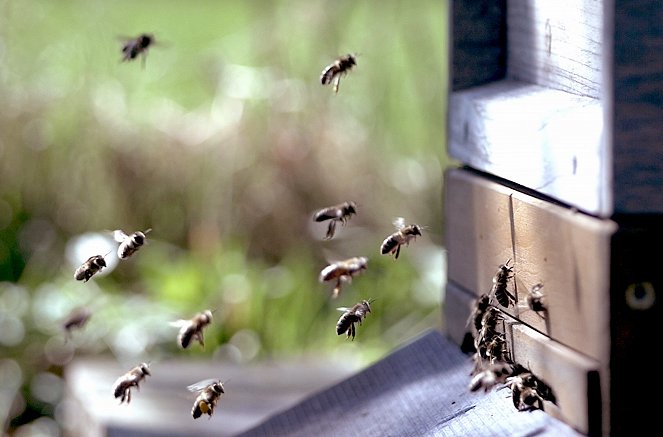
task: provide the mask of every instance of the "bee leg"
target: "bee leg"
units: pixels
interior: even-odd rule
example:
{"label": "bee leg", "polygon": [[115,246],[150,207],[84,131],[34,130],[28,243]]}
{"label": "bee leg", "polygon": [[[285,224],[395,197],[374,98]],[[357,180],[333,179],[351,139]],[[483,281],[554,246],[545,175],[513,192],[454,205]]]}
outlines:
{"label": "bee leg", "polygon": [[338,92],[339,89],[341,76],[339,75],[338,74],[334,80],[334,83],[333,88],[335,93],[339,93]]}
{"label": "bee leg", "polygon": [[332,239],[335,233],[335,228],[336,222],[333,220],[332,219],[329,223],[327,231],[325,238],[327,240]]}
{"label": "bee leg", "polygon": [[400,253],[400,249],[401,247],[402,246],[398,245],[396,250],[394,258],[395,260],[398,259]]}

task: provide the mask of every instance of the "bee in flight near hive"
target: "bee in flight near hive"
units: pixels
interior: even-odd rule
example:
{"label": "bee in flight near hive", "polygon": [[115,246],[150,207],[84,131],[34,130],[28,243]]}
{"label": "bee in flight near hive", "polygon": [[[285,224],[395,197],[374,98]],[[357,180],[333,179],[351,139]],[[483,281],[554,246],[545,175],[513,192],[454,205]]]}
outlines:
{"label": "bee in flight near hive", "polygon": [[80,266],[75,270],[74,277],[77,280],[81,280],[86,283],[92,276],[99,272],[107,265],[103,255],[96,255],[89,258]]}
{"label": "bee in flight near hive", "polygon": [[191,412],[193,418],[196,419],[205,414],[211,417],[219,399],[225,392],[224,386],[222,382],[218,380],[208,379],[188,386],[187,389],[192,392],[200,392],[194,402]]}
{"label": "bee in flight near hive", "polygon": [[510,259],[505,263],[500,265],[496,273],[493,278],[493,285],[491,290],[491,294],[499,303],[502,307],[508,308],[510,304],[516,302],[516,297],[507,290],[508,281],[512,278],[513,267],[509,265]]}
{"label": "bee in flight near hive", "polygon": [[333,89],[336,94],[338,91],[341,77],[347,74],[356,64],[356,55],[348,54],[338,58],[331,64],[324,68],[321,74],[320,79],[322,85],[333,84]]}
{"label": "bee in flight near hive", "polygon": [[314,215],[314,221],[319,222],[329,220],[327,232],[324,239],[327,240],[332,239],[335,233],[336,223],[340,222],[344,225],[350,219],[353,214],[356,214],[357,210],[355,202],[351,201],[348,201],[343,203],[318,210]]}
{"label": "bee in flight near hive", "polygon": [[118,230],[113,231],[113,239],[120,244],[117,250],[117,254],[120,259],[125,259],[131,256],[145,244],[146,240],[146,236],[151,230],[151,228],[144,231],[138,231],[128,235],[123,231],[118,229]]}
{"label": "bee in flight near hive", "polygon": [[177,339],[178,345],[185,350],[190,344],[192,340],[196,340],[204,349],[204,337],[203,332],[204,328],[210,324],[212,320],[212,310],[205,310],[198,313],[190,319],[186,320],[182,319],[172,322],[170,324],[180,328]]}
{"label": "bee in flight near hive", "polygon": [[505,383],[513,371],[513,366],[506,362],[496,362],[475,374],[469,384],[470,391],[477,391],[482,388],[486,392],[492,389],[496,384]]}
{"label": "bee in flight near hive", "polygon": [[398,259],[402,245],[409,245],[409,242],[417,238],[415,236],[421,236],[422,227],[416,224],[405,225],[404,218],[398,217],[393,222],[393,224],[397,230],[397,231],[393,233],[383,240],[380,250],[381,254],[394,254],[394,260]]}
{"label": "bee in flight near hive", "polygon": [[68,315],[62,323],[62,327],[65,333],[65,341],[69,339],[71,335],[71,331],[75,329],[82,329],[89,320],[91,316],[91,311],[86,308],[76,308]]}
{"label": "bee in flight near hive", "polygon": [[151,46],[156,42],[153,34],[143,33],[136,37],[130,38],[124,38],[122,46],[122,60],[123,62],[135,60],[140,55],[143,68],[144,67],[148,49]]}
{"label": "bee in flight near hive", "polygon": [[342,307],[336,309],[343,312],[337,323],[336,328],[337,336],[347,332],[347,337],[354,340],[356,332],[356,324],[362,325],[363,320],[371,310],[370,304],[375,300],[372,299],[368,300],[363,300],[350,308]]}
{"label": "bee in flight near hive", "polygon": [[528,293],[527,298],[527,304],[529,308],[539,314],[547,312],[547,308],[545,296],[541,290],[543,288],[543,284],[539,283],[531,287]]}
{"label": "bee in flight near hive", "polygon": [[141,363],[117,379],[113,386],[114,398],[121,398],[120,404],[125,403],[129,404],[131,400],[131,388],[134,387],[139,390],[139,384],[146,376],[151,375],[148,364],[146,363]]}
{"label": "bee in flight near hive", "polygon": [[336,298],[340,294],[343,281],[351,281],[352,277],[367,269],[367,263],[368,259],[365,257],[353,257],[348,259],[331,263],[320,272],[319,281],[323,282],[336,279],[335,286],[332,293],[332,298]]}

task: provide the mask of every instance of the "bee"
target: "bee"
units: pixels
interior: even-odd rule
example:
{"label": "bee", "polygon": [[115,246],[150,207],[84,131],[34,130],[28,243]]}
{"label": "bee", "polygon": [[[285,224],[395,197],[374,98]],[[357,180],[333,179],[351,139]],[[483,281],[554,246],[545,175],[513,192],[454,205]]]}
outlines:
{"label": "bee", "polygon": [[192,340],[197,340],[203,348],[204,346],[204,340],[203,329],[212,322],[212,310],[206,310],[195,314],[190,320],[178,320],[174,322],[171,322],[171,325],[181,328],[180,329],[177,339],[178,343],[182,349],[186,349],[190,344]]}
{"label": "bee", "polygon": [[125,403],[129,404],[131,400],[131,388],[134,387],[139,390],[139,384],[145,377],[150,375],[149,367],[147,363],[142,363],[127,372],[116,380],[113,386],[114,398],[120,398],[121,396],[120,404]]}
{"label": "bee", "polygon": [[520,411],[527,411],[535,409],[539,409],[543,410],[543,401],[546,400],[556,403],[556,399],[550,387],[528,370],[518,364],[513,376],[508,377],[506,382],[510,387],[512,391],[512,400],[515,407]]}
{"label": "bee", "polygon": [[125,39],[122,46],[122,61],[134,61],[138,56],[142,56],[142,64],[144,67],[148,48],[154,44],[155,44],[155,39],[153,34],[143,33],[134,38]]}
{"label": "bee", "polygon": [[209,379],[198,382],[187,387],[188,390],[192,392],[200,392],[194,402],[191,412],[193,418],[197,420],[201,415],[206,414],[211,418],[217,403],[219,399],[225,392],[223,383],[221,381]]}
{"label": "bee", "polygon": [[393,233],[382,241],[380,250],[381,254],[393,254],[395,260],[399,258],[400,250],[402,245],[409,245],[410,240],[415,240],[416,236],[421,236],[422,227],[416,224],[405,225],[404,218],[398,217],[393,221],[393,225],[396,227],[397,231]]}
{"label": "bee", "polygon": [[327,85],[333,83],[333,88],[335,93],[338,93],[341,77],[345,75],[356,65],[356,55],[348,54],[338,58],[331,64],[324,68],[320,76],[321,85]]}
{"label": "bee", "polygon": [[336,328],[337,336],[347,332],[347,337],[354,340],[356,332],[356,322],[360,325],[362,324],[363,320],[371,310],[370,304],[375,300],[372,299],[368,300],[363,300],[354,305],[352,308],[341,307],[336,309],[343,312],[337,323]]}
{"label": "bee", "polygon": [[319,281],[323,282],[336,279],[336,283],[332,293],[332,297],[335,298],[341,293],[342,281],[351,281],[352,277],[367,269],[367,265],[368,259],[365,257],[353,257],[345,260],[332,263],[326,267],[320,272]]}
{"label": "bee", "polygon": [[317,222],[321,222],[326,220],[330,220],[325,238],[323,239],[328,240],[334,237],[336,224],[339,220],[344,225],[350,219],[353,214],[356,214],[356,204],[352,201],[348,201],[343,203],[321,209],[314,214],[314,220]]}
{"label": "bee", "polygon": [[491,291],[491,296],[494,296],[501,306],[508,308],[511,302],[516,302],[516,298],[507,289],[508,282],[512,277],[513,267],[509,265],[510,259],[505,263],[500,265],[496,273],[493,278],[493,285]]}
{"label": "bee", "polygon": [[482,319],[482,326],[475,340],[475,348],[480,354],[482,358],[489,358],[487,354],[487,347],[496,336],[500,334],[497,329],[498,322],[503,319],[503,317],[498,309],[493,306],[489,306]]}
{"label": "bee", "polygon": [[541,290],[543,288],[543,284],[539,283],[534,285],[530,290],[526,298],[528,307],[532,310],[538,313],[545,313],[547,310],[547,308],[545,296]]}
{"label": "bee", "polygon": [[470,327],[472,331],[473,336],[476,337],[482,326],[482,321],[483,317],[487,310],[489,305],[490,299],[488,295],[484,293],[476,299],[473,310],[468,318],[466,325]]}
{"label": "bee", "polygon": [[492,364],[485,369],[475,374],[475,375],[471,380],[468,387],[473,392],[482,389],[486,392],[493,388],[497,384],[502,384],[506,382],[513,371],[513,366],[506,362],[497,362]]}
{"label": "bee", "polygon": [[150,232],[151,228],[144,231],[138,231],[128,235],[123,231],[118,229],[118,230],[113,231],[113,239],[120,244],[117,250],[118,257],[121,259],[125,259],[132,255],[139,250],[141,246],[145,244],[146,240],[146,234]]}
{"label": "bee", "polygon": [[65,342],[71,335],[71,331],[74,329],[82,329],[89,320],[91,316],[91,311],[86,308],[76,308],[68,315],[62,323],[62,327],[65,332]]}
{"label": "bee", "polygon": [[75,270],[74,277],[77,280],[83,280],[83,282],[87,282],[91,277],[100,271],[107,266],[104,256],[100,255],[91,256],[91,257]]}

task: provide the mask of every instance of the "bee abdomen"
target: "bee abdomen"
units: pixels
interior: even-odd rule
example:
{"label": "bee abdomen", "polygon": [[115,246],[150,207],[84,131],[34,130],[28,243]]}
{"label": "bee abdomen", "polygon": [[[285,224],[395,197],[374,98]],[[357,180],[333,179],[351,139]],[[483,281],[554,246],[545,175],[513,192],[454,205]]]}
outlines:
{"label": "bee abdomen", "polygon": [[384,240],[381,246],[381,254],[385,254],[389,253],[395,249],[399,244],[398,240],[396,238],[392,237],[388,237],[388,238]]}
{"label": "bee abdomen", "polygon": [[325,85],[330,84],[335,74],[336,70],[336,66],[337,65],[333,64],[324,69],[320,77],[321,83],[323,85]]}
{"label": "bee abdomen", "polygon": [[339,320],[336,326],[336,329],[337,335],[341,335],[347,331],[351,325],[356,320],[353,320],[354,317],[350,315],[346,315],[348,316],[342,316]]}

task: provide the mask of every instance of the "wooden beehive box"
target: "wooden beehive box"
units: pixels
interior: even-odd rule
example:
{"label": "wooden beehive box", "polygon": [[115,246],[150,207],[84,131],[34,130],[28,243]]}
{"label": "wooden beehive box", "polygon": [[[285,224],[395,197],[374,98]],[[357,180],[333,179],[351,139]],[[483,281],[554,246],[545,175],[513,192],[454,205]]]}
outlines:
{"label": "wooden beehive box", "polygon": [[[557,393],[558,405],[545,410],[582,432],[593,435],[618,435],[656,426],[654,411],[662,384],[653,371],[661,310],[656,297],[663,275],[658,267],[663,229],[663,143],[663,11],[658,1],[522,0],[483,1],[459,0],[452,1],[452,92],[449,99],[448,154],[459,163],[445,173],[444,217],[449,279],[444,309],[448,335],[460,345],[467,331],[465,324],[476,296],[489,291],[498,266],[510,259],[514,267],[514,278],[509,285],[520,305],[508,308],[504,326],[513,358],[547,381]],[[544,317],[526,308],[527,291],[540,282],[548,302],[548,313]]]}

